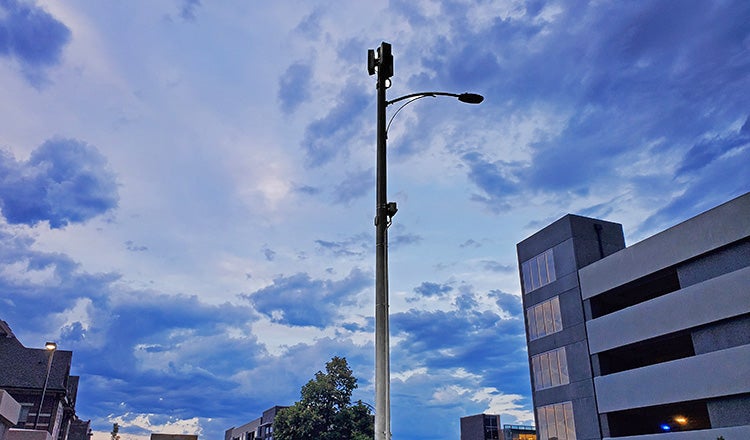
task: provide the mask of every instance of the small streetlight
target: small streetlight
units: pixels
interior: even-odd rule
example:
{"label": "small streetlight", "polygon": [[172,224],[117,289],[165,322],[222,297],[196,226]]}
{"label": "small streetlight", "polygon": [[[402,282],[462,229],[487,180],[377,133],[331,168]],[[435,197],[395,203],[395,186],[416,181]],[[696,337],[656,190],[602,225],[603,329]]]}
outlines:
{"label": "small streetlight", "polygon": [[40,416],[42,410],[42,406],[45,398],[46,391],[48,384],[50,374],[52,362],[57,345],[55,342],[45,342],[45,348],[49,354],[45,378],[38,410],[37,412],[33,429],[37,429]]}
{"label": "small streetlight", "polygon": [[[420,98],[443,96],[454,97],[463,103],[478,104],[484,100],[483,96],[474,93],[422,92],[405,95],[389,101],[386,98],[386,89],[390,86],[393,73],[393,61],[392,48],[389,43],[383,42],[377,50],[372,49],[368,50],[368,74],[373,75],[377,74],[377,131],[376,186],[376,214],[375,218],[376,236],[375,337],[375,387],[376,391],[375,420],[375,440],[390,440],[390,378],[389,317],[387,247],[387,229],[397,211],[396,202],[387,202],[386,143],[388,127],[393,118],[403,107]],[[408,99],[393,115],[390,121],[386,124],[386,106]]]}

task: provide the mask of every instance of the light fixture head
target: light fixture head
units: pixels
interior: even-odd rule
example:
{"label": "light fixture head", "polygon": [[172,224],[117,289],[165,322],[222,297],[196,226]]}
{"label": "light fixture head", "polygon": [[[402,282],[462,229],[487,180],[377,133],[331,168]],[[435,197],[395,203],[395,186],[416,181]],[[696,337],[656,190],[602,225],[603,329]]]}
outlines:
{"label": "light fixture head", "polygon": [[477,104],[481,103],[484,99],[485,98],[481,95],[473,93],[463,93],[459,95],[458,96],[458,100],[465,103],[473,104]]}
{"label": "light fixture head", "polygon": [[58,345],[54,342],[46,342],[45,345],[45,349],[51,351],[52,351],[56,350],[57,346]]}

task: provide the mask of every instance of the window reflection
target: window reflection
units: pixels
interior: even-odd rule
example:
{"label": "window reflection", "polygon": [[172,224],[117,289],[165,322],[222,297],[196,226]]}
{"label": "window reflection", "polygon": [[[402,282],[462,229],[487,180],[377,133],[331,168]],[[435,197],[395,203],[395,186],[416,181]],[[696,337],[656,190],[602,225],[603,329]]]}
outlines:
{"label": "window reflection", "polygon": [[554,265],[554,257],[552,249],[548,250],[522,263],[522,273],[525,293],[528,293],[556,280],[556,273]]}
{"label": "window reflection", "polygon": [[529,339],[534,340],[542,337],[562,330],[563,328],[558,296],[546,301],[538,304],[527,309],[527,317],[529,328]]}
{"label": "window reflection", "polygon": [[569,379],[565,347],[562,347],[555,350],[532,356],[532,367],[535,381],[534,386],[535,390],[543,389],[568,384]]}

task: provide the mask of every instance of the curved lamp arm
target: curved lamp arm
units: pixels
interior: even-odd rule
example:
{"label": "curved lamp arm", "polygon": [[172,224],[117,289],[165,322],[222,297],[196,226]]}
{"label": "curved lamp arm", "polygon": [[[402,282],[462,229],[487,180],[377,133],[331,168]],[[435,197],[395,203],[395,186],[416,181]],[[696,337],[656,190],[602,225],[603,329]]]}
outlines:
{"label": "curved lamp arm", "polygon": [[410,99],[399,107],[390,118],[386,127],[386,135],[395,117],[404,107],[412,102],[422,98],[429,97],[445,96],[458,98],[457,99],[462,102],[472,104],[480,104],[485,99],[482,95],[471,93],[466,93],[458,94],[446,92],[419,92],[402,96],[386,102],[386,107],[397,102]]}
{"label": "curved lamp arm", "polygon": [[446,92],[419,92],[402,96],[386,102],[386,106],[390,105],[403,100],[411,98],[431,97],[442,96],[454,97],[462,102],[472,104],[480,104],[485,99],[482,95],[471,93],[463,93],[459,94]]}

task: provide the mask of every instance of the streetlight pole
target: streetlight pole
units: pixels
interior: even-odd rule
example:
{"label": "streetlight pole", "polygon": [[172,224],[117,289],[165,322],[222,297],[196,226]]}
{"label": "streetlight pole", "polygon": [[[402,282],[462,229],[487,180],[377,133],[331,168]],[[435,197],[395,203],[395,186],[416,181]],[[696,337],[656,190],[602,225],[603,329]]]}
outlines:
{"label": "streetlight pole", "polygon": [[48,384],[51,368],[53,357],[57,346],[55,342],[46,342],[45,348],[49,353],[47,366],[44,384],[42,390],[41,398],[35,420],[34,426],[33,430],[37,429],[40,416]]}
{"label": "streetlight pole", "polygon": [[457,98],[464,103],[479,104],[484,98],[480,95],[469,93],[458,94],[443,92],[422,92],[405,95],[390,101],[386,100],[386,90],[390,85],[390,79],[394,74],[392,48],[389,43],[383,42],[377,50],[369,49],[368,54],[368,73],[372,75],[377,74],[377,128],[376,171],[376,212],[375,216],[376,238],[375,324],[375,440],[390,440],[390,368],[388,272],[387,229],[397,211],[396,203],[387,201],[386,143],[387,139],[386,109],[388,105],[404,100],[410,99],[401,108],[414,100],[426,97],[447,96]]}

